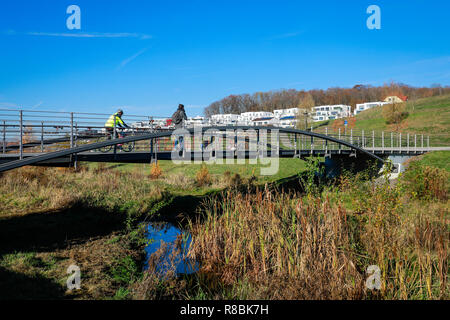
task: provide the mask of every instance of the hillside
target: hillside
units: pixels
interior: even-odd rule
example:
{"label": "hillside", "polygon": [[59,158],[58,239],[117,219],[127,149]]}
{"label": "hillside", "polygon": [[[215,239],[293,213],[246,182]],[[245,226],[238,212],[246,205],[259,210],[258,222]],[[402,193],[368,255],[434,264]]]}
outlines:
{"label": "hillside", "polygon": [[[450,146],[450,94],[438,96],[423,98],[407,102],[406,110],[409,114],[407,118],[401,122],[399,132],[404,133],[421,134],[430,136],[430,146]],[[356,120],[353,127],[354,131],[359,132],[363,129],[368,132],[373,130],[377,132],[385,131],[386,132],[395,131],[394,127],[387,124],[382,115],[382,107],[376,107],[362,112],[356,116]],[[333,128],[343,127],[343,119],[338,119],[324,124],[315,130],[317,132],[324,132],[327,126],[329,131]]]}

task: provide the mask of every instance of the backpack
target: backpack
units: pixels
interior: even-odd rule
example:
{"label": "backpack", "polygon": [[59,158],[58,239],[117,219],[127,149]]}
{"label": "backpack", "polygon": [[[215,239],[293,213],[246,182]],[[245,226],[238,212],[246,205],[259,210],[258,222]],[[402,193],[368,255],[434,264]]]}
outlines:
{"label": "backpack", "polygon": [[172,119],[173,123],[178,124],[182,121],[181,116],[179,110],[178,110],[172,115]]}

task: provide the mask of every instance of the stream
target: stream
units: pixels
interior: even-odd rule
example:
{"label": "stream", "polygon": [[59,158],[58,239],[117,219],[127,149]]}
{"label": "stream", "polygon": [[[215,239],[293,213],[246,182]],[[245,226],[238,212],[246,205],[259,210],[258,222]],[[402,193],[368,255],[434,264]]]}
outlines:
{"label": "stream", "polygon": [[[164,243],[168,245],[169,250],[167,250],[162,251],[163,255],[158,260],[155,271],[161,274],[166,274],[171,266],[175,267],[175,271],[177,275],[194,273],[198,271],[199,267],[198,262],[195,262],[188,258],[186,256],[192,239],[190,234],[182,230],[167,222],[159,222],[155,223],[149,223],[146,228],[146,236],[149,241],[149,243],[145,249],[146,253],[146,262],[143,270],[147,270],[149,266],[148,262],[152,255],[158,251]],[[176,246],[176,243],[181,243],[179,252],[173,257],[171,257],[172,250],[170,249]]]}

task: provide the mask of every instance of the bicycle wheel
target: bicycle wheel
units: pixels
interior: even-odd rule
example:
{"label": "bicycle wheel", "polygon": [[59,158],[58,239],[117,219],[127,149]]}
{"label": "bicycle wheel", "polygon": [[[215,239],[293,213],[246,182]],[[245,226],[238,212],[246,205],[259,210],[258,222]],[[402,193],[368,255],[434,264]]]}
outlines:
{"label": "bicycle wheel", "polygon": [[131,142],[122,144],[122,148],[121,146],[122,151],[126,152],[130,152],[134,149],[135,145],[135,142],[133,141]]}
{"label": "bicycle wheel", "polygon": [[[105,153],[106,153],[110,151],[113,148],[112,144],[111,146],[107,146],[96,149],[100,152]],[[103,142],[108,140],[104,137],[101,137],[97,139],[97,142]]]}

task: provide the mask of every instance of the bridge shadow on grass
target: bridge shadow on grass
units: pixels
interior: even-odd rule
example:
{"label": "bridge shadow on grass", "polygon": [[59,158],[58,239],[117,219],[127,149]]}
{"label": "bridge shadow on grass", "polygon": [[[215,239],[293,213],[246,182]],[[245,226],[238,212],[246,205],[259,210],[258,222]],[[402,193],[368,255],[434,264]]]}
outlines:
{"label": "bridge shadow on grass", "polygon": [[59,212],[37,213],[7,218],[0,218],[0,255],[17,252],[46,252],[61,248],[65,248],[71,243],[78,242],[83,242],[93,237],[103,236],[123,228],[125,215],[117,213],[113,213],[98,209],[87,208],[80,205],[76,205],[72,207]]}
{"label": "bridge shadow on grass", "polygon": [[69,297],[65,293],[65,288],[60,284],[38,275],[32,277],[19,273],[14,272],[0,267],[0,300],[27,300],[31,299],[36,300],[55,300],[66,299]]}

